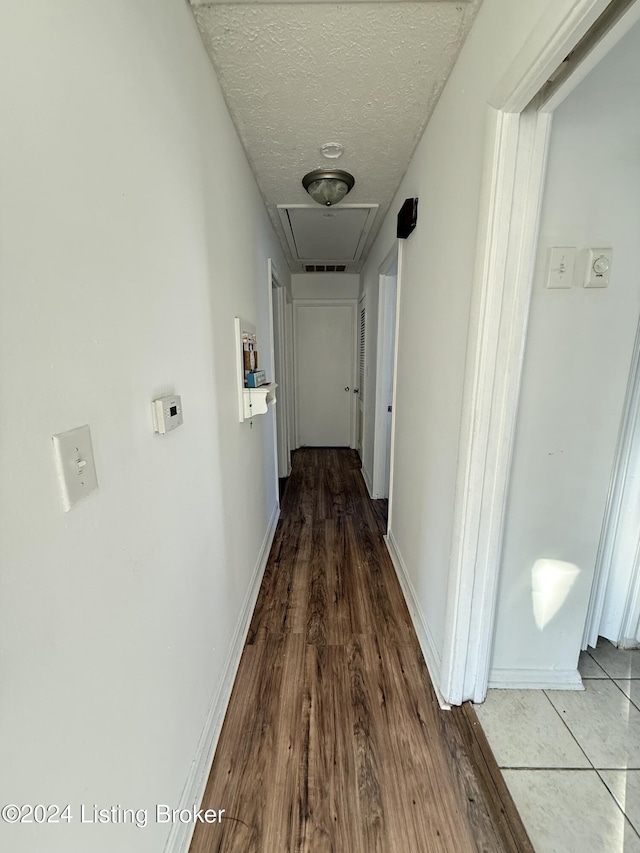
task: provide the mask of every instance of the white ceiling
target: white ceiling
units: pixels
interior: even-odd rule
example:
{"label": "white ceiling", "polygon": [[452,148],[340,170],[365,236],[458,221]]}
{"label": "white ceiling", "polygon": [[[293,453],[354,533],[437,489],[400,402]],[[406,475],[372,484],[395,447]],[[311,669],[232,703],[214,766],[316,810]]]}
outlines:
{"label": "white ceiling", "polygon": [[[191,0],[196,20],[218,76],[228,106],[292,271],[303,271],[303,265],[292,257],[276,207],[280,204],[307,204],[311,201],[301,184],[302,175],[315,168],[341,168],[353,173],[356,184],[344,202],[380,205],[362,256],[364,260],[398,186],[482,0],[437,0],[433,2],[359,2],[209,3]],[[345,152],[338,160],[326,160],[319,151],[324,142],[340,142]],[[317,206],[318,217],[327,209]]]}

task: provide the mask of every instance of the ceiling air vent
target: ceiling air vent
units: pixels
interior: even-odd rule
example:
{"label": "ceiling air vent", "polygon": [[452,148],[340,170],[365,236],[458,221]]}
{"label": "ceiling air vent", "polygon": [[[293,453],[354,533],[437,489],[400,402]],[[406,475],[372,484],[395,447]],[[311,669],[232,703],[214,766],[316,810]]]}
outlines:
{"label": "ceiling air vent", "polygon": [[336,265],[312,264],[305,264],[305,272],[334,272],[341,273],[346,271],[346,264]]}
{"label": "ceiling air vent", "polygon": [[[346,271],[346,266],[359,261],[378,209],[378,205],[362,204],[342,204],[328,208],[317,205],[278,205],[278,211],[293,258],[303,263],[307,271],[340,272]],[[307,267],[316,267],[312,271]]]}

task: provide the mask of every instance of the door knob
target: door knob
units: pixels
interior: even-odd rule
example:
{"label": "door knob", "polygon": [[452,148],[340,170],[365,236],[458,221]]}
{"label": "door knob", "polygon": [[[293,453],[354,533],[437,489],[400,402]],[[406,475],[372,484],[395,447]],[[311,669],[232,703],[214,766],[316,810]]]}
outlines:
{"label": "door knob", "polygon": [[344,390],[347,392],[350,390],[349,386],[346,386]]}

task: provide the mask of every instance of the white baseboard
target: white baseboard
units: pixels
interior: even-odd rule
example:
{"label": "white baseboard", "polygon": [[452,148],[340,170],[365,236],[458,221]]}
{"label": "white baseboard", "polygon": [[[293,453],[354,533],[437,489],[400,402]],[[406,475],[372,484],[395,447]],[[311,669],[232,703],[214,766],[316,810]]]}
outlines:
{"label": "white baseboard", "polygon": [[[201,803],[237,672],[274,536],[279,515],[279,507],[276,503],[267,528],[248,590],[240,614],[236,627],[222,677],[214,692],[189,774],[180,797],[179,808],[189,809]],[[193,823],[184,824],[177,822],[172,824],[164,849],[164,853],[187,853],[195,827]]]}
{"label": "white baseboard", "polygon": [[584,689],[581,677],[577,669],[571,670],[525,669],[499,669],[495,668],[490,671],[488,689],[532,689],[571,690],[578,691]]}
{"label": "white baseboard", "polygon": [[369,495],[373,500],[373,486],[371,477],[369,473],[362,464],[361,470],[362,476],[366,486]]}
{"label": "white baseboard", "polygon": [[390,529],[388,535],[384,539],[405,598],[432,683],[440,706],[444,710],[450,710],[451,706],[444,698],[440,690],[439,684],[441,668],[441,657],[429,628],[424,619],[419,606],[416,595],[392,531]]}

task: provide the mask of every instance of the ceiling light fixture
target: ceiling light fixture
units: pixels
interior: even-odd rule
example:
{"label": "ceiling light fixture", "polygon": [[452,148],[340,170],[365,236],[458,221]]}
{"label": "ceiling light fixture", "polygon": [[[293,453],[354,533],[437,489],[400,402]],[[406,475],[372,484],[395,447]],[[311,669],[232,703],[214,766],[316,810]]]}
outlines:
{"label": "ceiling light fixture", "polygon": [[354,177],[346,171],[317,169],[305,175],[302,180],[303,187],[318,204],[329,206],[339,203],[351,190],[355,183]]}

